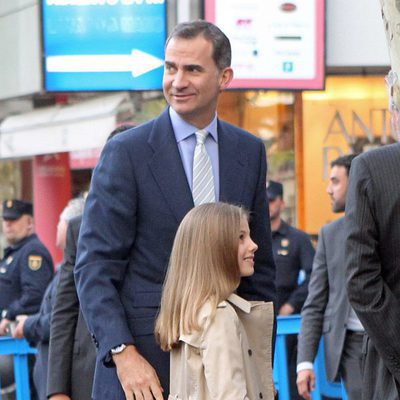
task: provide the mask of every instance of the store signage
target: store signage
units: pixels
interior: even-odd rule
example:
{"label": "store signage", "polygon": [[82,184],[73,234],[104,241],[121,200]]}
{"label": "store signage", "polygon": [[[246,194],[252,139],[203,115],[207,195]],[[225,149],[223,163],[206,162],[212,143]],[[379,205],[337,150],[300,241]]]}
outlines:
{"label": "store signage", "polygon": [[45,89],[49,91],[143,90],[159,90],[162,86],[164,47],[166,36],[166,0],[42,0],[43,21],[42,26],[44,57],[44,75]]}
{"label": "store signage", "polygon": [[274,0],[205,0],[205,16],[207,20],[213,22],[220,27],[229,38],[232,46],[232,65],[234,72],[234,79],[230,88],[279,89],[297,90],[308,89],[323,89],[325,80],[325,58],[324,54],[325,40],[325,0],[294,0],[290,1]]}

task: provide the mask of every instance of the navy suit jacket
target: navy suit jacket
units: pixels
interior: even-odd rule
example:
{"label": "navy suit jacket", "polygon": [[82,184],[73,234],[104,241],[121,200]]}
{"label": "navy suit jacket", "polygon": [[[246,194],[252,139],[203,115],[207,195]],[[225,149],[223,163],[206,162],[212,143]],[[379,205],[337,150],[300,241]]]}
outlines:
{"label": "navy suit jacket", "polygon": [[[75,273],[78,293],[84,315],[98,350],[93,397],[97,399],[124,399],[114,368],[104,368],[110,361],[109,350],[122,343],[135,343],[143,354],[149,353],[139,338],[153,334],[154,323],[160,302],[163,283],[174,238],[178,225],[189,210],[194,207],[192,195],[184,170],[168,112],[166,109],[158,118],[118,135],[106,144],[92,178],[91,188],[86,202],[78,246],[78,255]],[[251,211],[250,229],[253,239],[259,246],[256,256],[255,275],[243,280],[237,292],[247,299],[273,301],[275,297],[274,277],[275,271],[271,245],[270,225],[266,197],[266,165],[265,148],[261,140],[246,132],[222,121],[218,121],[218,138],[220,173],[220,201],[243,205]],[[168,361],[157,368],[158,355],[154,361],[149,354],[150,362],[154,362],[158,373],[169,368]],[[164,391],[168,392],[168,382],[164,382]]]}

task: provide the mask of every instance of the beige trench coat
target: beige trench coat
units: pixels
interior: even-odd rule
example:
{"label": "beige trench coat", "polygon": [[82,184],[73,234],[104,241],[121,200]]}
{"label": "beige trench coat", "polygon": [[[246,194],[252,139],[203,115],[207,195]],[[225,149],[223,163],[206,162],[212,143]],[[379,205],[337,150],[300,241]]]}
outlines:
{"label": "beige trench coat", "polygon": [[259,399],[270,400],[274,398],[272,378],[272,363],[271,359],[273,326],[273,303],[257,302],[249,302],[234,294],[225,301],[220,303],[214,319],[210,320],[211,308],[209,303],[203,306],[199,317],[204,330],[187,335],[181,335],[179,346],[171,351],[170,400],[254,400]]}

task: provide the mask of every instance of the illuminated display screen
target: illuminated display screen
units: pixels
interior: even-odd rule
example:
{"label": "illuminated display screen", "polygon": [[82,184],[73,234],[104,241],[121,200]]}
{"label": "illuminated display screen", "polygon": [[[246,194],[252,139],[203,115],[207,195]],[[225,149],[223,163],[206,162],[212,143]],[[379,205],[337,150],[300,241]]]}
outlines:
{"label": "illuminated display screen", "polygon": [[158,90],[162,88],[164,49],[166,37],[166,0],[42,0],[43,25],[42,29],[44,56],[44,72],[45,90],[50,91]]}

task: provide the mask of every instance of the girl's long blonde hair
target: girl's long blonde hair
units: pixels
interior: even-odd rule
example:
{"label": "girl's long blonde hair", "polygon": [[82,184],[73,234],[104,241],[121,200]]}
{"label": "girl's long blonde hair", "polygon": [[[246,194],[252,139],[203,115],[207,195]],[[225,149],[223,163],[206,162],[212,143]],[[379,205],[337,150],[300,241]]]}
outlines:
{"label": "girl's long blonde hair", "polygon": [[180,334],[187,334],[200,329],[198,318],[198,313],[205,302],[210,301],[214,312],[220,302],[226,299],[238,286],[240,282],[240,274],[238,262],[238,250],[241,218],[248,219],[248,213],[242,208],[224,203],[211,203],[196,207],[189,212],[182,221],[179,227],[174,241],[164,287],[159,315],[156,322],[155,331],[156,336],[163,350],[168,351],[178,342]]}

